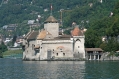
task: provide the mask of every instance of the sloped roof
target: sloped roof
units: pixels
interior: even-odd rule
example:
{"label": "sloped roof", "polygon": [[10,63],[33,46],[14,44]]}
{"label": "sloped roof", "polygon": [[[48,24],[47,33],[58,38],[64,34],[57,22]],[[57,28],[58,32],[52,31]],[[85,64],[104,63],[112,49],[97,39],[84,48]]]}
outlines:
{"label": "sloped roof", "polygon": [[54,23],[58,22],[53,16],[49,16],[45,22],[53,22],[51,23],[56,22]]}
{"label": "sloped roof", "polygon": [[86,51],[104,51],[100,48],[85,48]]}
{"label": "sloped roof", "polygon": [[33,32],[31,31],[27,33],[24,37],[24,38],[28,38],[28,36]]}
{"label": "sloped roof", "polygon": [[27,38],[29,40],[37,39],[36,38],[39,32],[37,31],[32,31]]}
{"label": "sloped roof", "polygon": [[41,46],[37,45],[33,48],[35,49],[39,49],[40,47]]}
{"label": "sloped roof", "polygon": [[71,35],[70,37],[70,35],[64,35],[57,37],[53,39],[43,39],[44,41],[51,40],[70,40]]}
{"label": "sloped roof", "polygon": [[45,38],[46,39],[53,39],[55,38],[51,35],[53,34],[50,34],[48,31]]}
{"label": "sloped roof", "polygon": [[47,31],[45,30],[43,30],[38,34],[37,39],[41,40],[39,39],[44,39],[46,37]]}
{"label": "sloped roof", "polygon": [[72,36],[83,36],[83,32],[77,27],[76,26],[72,32],[71,31]]}

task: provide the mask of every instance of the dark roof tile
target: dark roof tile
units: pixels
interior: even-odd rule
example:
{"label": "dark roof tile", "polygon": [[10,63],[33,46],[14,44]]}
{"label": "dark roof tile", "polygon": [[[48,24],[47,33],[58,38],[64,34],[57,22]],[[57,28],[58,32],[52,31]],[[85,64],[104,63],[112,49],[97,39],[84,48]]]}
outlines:
{"label": "dark roof tile", "polygon": [[39,32],[40,31],[32,31],[32,33],[26,38],[29,40],[31,40],[36,39]]}
{"label": "dark roof tile", "polygon": [[52,22],[53,24],[53,22],[57,23],[58,22],[53,16],[49,16],[45,22]]}
{"label": "dark roof tile", "polygon": [[100,48],[85,48],[86,51],[104,51]]}

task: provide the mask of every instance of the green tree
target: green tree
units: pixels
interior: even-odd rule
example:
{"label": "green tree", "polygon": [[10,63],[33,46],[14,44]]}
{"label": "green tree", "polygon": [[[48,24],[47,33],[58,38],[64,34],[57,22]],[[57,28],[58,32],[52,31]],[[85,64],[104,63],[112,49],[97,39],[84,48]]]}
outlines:
{"label": "green tree", "polygon": [[5,45],[3,41],[0,46],[0,58],[3,58],[3,52],[7,51],[8,50],[6,45]]}
{"label": "green tree", "polygon": [[13,37],[12,44],[13,46],[16,41],[17,36],[15,34]]}
{"label": "green tree", "polygon": [[117,38],[111,37],[110,37],[107,42],[103,42],[100,46],[100,49],[101,47],[104,51],[111,52],[116,52],[119,48],[118,49],[119,45],[119,44],[117,40],[115,39]]}
{"label": "green tree", "polygon": [[99,43],[101,39],[98,37],[98,33],[94,30],[92,29],[88,29],[85,34],[85,47],[92,48],[99,47]]}

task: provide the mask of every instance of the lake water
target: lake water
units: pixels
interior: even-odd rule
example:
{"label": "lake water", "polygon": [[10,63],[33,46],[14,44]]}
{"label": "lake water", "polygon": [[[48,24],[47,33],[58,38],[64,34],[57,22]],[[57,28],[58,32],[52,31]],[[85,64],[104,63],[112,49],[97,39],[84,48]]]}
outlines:
{"label": "lake water", "polygon": [[9,59],[5,58],[7,59],[0,59],[0,79],[119,79],[119,61],[23,61],[20,59]]}

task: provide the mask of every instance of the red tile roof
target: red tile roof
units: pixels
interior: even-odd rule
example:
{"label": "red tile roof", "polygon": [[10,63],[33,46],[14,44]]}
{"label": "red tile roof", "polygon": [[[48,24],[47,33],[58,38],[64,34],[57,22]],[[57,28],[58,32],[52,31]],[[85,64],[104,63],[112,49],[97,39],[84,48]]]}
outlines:
{"label": "red tile roof", "polygon": [[71,31],[72,36],[83,36],[83,32],[77,27],[76,26],[72,32]]}
{"label": "red tile roof", "polygon": [[44,39],[46,37],[47,31],[45,30],[43,30],[38,34],[37,39],[40,40]]}

